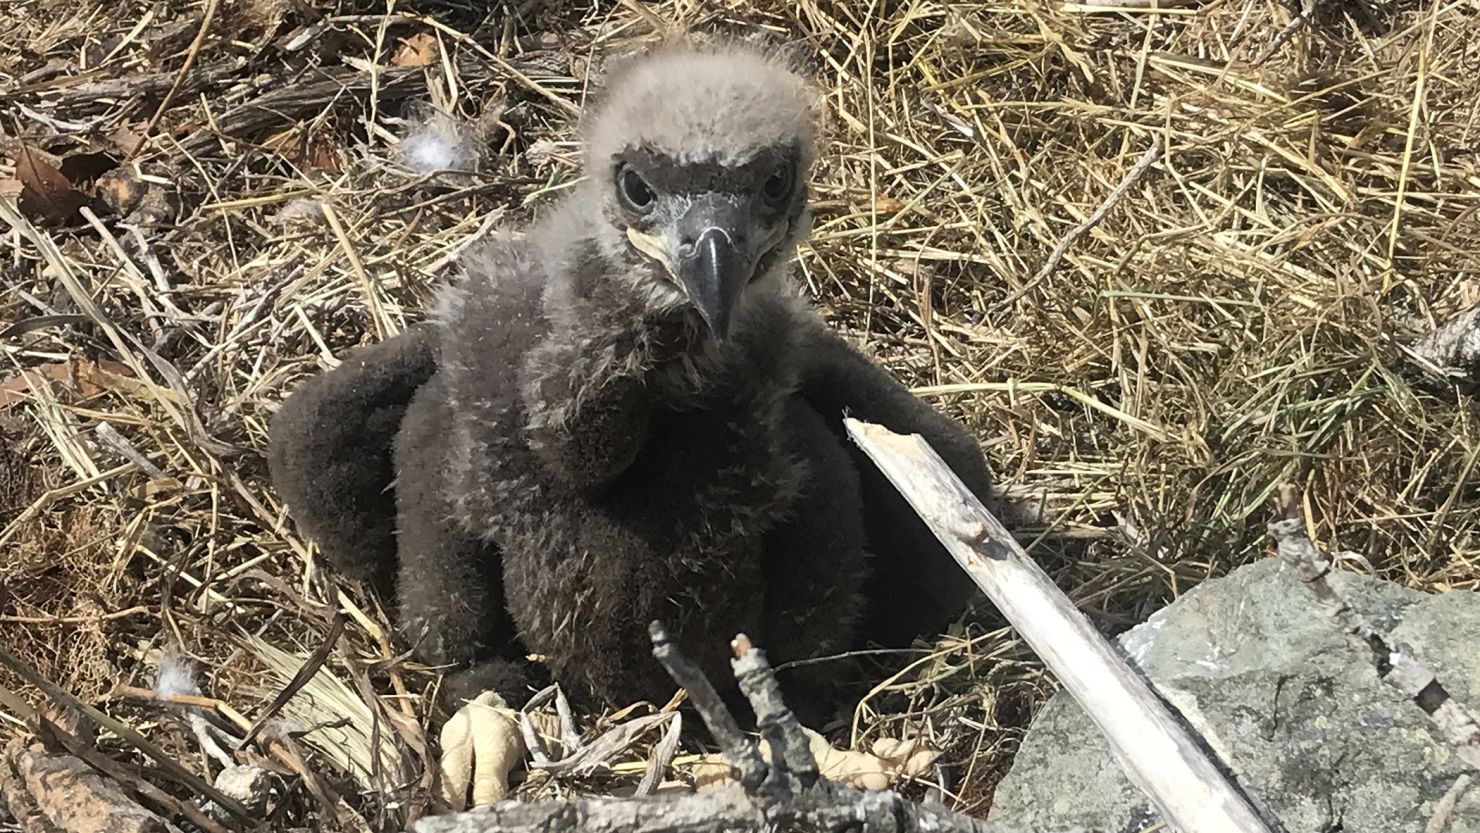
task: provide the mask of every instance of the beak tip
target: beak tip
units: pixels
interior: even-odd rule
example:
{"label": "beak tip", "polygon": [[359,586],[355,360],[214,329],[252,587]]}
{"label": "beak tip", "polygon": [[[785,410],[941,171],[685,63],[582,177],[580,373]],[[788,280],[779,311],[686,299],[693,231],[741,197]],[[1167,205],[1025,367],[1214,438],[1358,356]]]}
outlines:
{"label": "beak tip", "polygon": [[682,260],[678,271],[688,293],[710,334],[720,341],[728,338],[734,306],[748,281],[746,265],[737,254],[729,234],[718,228],[707,231],[701,235],[692,254]]}

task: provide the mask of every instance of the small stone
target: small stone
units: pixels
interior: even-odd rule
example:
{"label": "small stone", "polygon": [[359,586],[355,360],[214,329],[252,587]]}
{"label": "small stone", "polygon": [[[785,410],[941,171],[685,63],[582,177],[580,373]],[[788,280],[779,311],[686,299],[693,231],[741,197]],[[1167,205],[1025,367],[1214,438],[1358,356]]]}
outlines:
{"label": "small stone", "polygon": [[257,814],[266,813],[272,793],[273,782],[271,773],[259,767],[248,765],[239,765],[225,768],[216,777],[214,786],[225,795],[241,804],[250,812]]}

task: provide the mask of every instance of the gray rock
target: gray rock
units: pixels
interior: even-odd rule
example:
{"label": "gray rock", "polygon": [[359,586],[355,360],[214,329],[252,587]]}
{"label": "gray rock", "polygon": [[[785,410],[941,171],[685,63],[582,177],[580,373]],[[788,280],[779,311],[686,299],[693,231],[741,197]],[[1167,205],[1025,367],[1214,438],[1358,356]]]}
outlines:
{"label": "gray rock", "polygon": [[[1121,648],[1231,768],[1248,794],[1293,833],[1423,833],[1438,803],[1467,769],[1416,706],[1382,683],[1371,666],[1348,646],[1292,572],[1272,558],[1240,568],[1222,579],[1208,580],[1121,637]],[[1075,702],[1061,691],[1045,706],[1028,733],[1008,776],[1000,783],[989,819],[1004,824],[1058,828],[1081,825],[1110,833],[1141,833],[1160,818],[1120,769],[1099,733]],[[1463,591],[1431,596],[1367,577],[1341,572],[1335,582],[1347,600],[1373,624],[1416,649],[1455,697],[1480,706],[1480,595]],[[1474,786],[1459,801],[1444,833],[1480,833],[1480,786]]]}

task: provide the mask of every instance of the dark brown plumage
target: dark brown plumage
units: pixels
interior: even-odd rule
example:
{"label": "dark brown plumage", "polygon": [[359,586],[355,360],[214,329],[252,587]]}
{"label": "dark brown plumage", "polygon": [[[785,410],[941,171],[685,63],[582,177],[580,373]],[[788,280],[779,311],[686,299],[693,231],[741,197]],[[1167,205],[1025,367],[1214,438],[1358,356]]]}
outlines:
{"label": "dark brown plumage", "polygon": [[358,354],[291,396],[272,424],[272,474],[295,517],[342,569],[374,577],[390,565],[389,494],[394,494],[400,616],[420,658],[459,667],[450,684],[460,696],[488,687],[519,703],[534,680],[522,652],[544,653],[552,673],[572,694],[611,704],[668,697],[673,685],[648,652],[646,624],[659,618],[715,681],[729,679],[725,640],[740,630],[752,635],[777,663],[853,648],[869,638],[893,646],[940,631],[971,596],[969,583],[904,502],[843,435],[843,412],[926,437],[974,491],[985,497],[989,480],[978,447],[961,428],[911,395],[804,309],[788,279],[788,263],[808,228],[806,174],[812,156],[812,91],[797,77],[760,55],[735,49],[675,49],[641,59],[615,78],[605,105],[586,127],[588,177],[524,235],[499,235],[468,255],[441,298],[432,323]]}

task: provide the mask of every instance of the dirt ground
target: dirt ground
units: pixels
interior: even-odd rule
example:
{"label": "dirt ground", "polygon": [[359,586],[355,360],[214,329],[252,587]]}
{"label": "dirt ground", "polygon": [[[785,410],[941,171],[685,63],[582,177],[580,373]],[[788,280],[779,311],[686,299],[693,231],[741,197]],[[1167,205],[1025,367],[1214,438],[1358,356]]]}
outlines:
{"label": "dirt ground", "polygon": [[[267,482],[263,451],[272,411],[305,378],[422,317],[429,294],[458,252],[495,224],[519,222],[577,176],[576,116],[604,61],[681,30],[762,32],[802,54],[826,92],[827,131],[815,179],[816,230],[796,272],[827,317],[913,388],[975,431],[1008,497],[1043,510],[1022,538],[1064,589],[1108,633],[1131,625],[1199,581],[1268,554],[1269,496],[1286,481],[1302,486],[1312,534],[1344,564],[1425,590],[1475,589],[1480,579],[1480,437],[1469,389],[1420,370],[1403,347],[1480,299],[1479,49],[1473,3],[1314,3],[1303,10],[1271,0],[1093,0],[1083,3],[798,2],[518,3],[463,0],[7,0],[0,9],[0,642],[0,731],[24,735],[28,711],[46,699],[21,665],[136,729],[182,769],[210,780],[217,770],[178,713],[119,687],[153,688],[163,654],[187,658],[200,692],[249,724],[269,712],[296,664],[341,630],[321,665],[319,705],[288,710],[305,730],[325,715],[362,717],[371,735],[340,727],[262,740],[242,755],[271,760],[285,774],[275,824],[393,828],[425,808],[431,673],[406,660],[377,599],[323,571]],[[944,791],[957,808],[983,814],[1023,730],[1054,687],[1030,653],[988,611],[931,649],[880,660],[880,687],[832,737],[845,745],[891,734],[924,734],[946,750]],[[645,733],[596,772],[524,779],[527,796],[631,790],[659,736]],[[194,794],[182,780],[107,731],[97,749],[170,799]],[[428,135],[449,146],[452,173],[419,170]],[[652,704],[586,720],[592,732],[664,706]]]}

